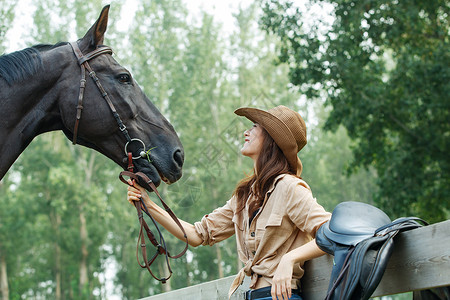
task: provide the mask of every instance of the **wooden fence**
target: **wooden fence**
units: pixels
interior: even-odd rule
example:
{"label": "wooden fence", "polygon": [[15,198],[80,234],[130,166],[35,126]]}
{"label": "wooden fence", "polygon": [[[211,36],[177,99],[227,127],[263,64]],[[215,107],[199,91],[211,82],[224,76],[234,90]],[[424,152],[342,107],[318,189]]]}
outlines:
{"label": "wooden fence", "polygon": [[[381,282],[372,297],[395,294],[450,285],[450,220],[442,222],[401,233],[395,239],[394,251],[390,259]],[[305,275],[302,279],[303,295],[304,300],[324,300],[327,291],[332,265],[332,256],[326,255],[310,261],[305,264]],[[224,278],[153,296],[147,297],[141,300],[165,300],[169,299],[184,300],[194,300],[228,299],[227,293],[234,276]],[[231,299],[244,299],[243,295],[250,282],[247,278]]]}

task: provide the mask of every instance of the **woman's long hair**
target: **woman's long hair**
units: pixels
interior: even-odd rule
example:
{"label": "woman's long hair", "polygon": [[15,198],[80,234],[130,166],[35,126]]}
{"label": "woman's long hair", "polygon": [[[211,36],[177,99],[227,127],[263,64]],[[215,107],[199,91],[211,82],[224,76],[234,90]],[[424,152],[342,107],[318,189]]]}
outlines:
{"label": "woman's long hair", "polygon": [[253,174],[241,180],[238,184],[234,192],[237,199],[237,209],[236,213],[242,211],[251,193],[253,193],[256,200],[249,203],[249,216],[253,216],[254,212],[262,205],[265,196],[272,184],[275,178],[281,174],[289,173],[290,174],[295,175],[282,151],[263,127],[263,139],[261,151],[256,162]]}

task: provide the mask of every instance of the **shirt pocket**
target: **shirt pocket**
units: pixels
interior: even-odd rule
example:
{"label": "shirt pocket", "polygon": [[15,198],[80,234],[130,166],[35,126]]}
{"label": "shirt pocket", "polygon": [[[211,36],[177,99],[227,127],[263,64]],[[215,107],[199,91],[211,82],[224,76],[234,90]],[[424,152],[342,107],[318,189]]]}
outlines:
{"label": "shirt pocket", "polygon": [[263,238],[271,238],[269,237],[264,235],[270,235],[274,233],[279,231],[280,226],[281,228],[282,220],[282,216],[274,213],[272,213],[268,218],[266,222],[265,222],[260,218],[258,221],[256,228],[256,238],[259,244]]}
{"label": "shirt pocket", "polygon": [[277,244],[279,246],[286,241],[293,232],[294,228],[293,224],[287,220],[283,220],[283,215],[275,214],[277,213],[272,213],[269,217],[260,234],[259,241],[273,245]]}
{"label": "shirt pocket", "polygon": [[268,220],[265,226],[265,228],[272,226],[281,226],[283,217],[281,215],[274,213],[270,215]]}

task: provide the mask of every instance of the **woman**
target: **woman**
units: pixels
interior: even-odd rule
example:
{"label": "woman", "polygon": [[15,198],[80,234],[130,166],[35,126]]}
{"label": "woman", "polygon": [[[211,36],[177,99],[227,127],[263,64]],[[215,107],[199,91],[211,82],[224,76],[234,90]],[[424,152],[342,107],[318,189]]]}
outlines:
{"label": "woman", "polygon": [[[324,254],[317,246],[314,240],[315,234],[319,227],[330,218],[331,214],[327,212],[316,202],[306,182],[301,179],[302,165],[297,153],[306,145],[306,124],[298,113],[284,106],[279,106],[266,111],[254,108],[241,108],[235,111],[236,115],[244,116],[254,123],[252,128],[244,132],[245,138],[241,153],[254,161],[254,174],[243,179],[237,186],[230,200],[223,206],[204,216],[201,221],[194,224],[181,221],[191,246],[212,245],[236,234],[239,258],[246,265],[239,272],[230,289],[230,296],[242,282],[246,274],[251,277],[250,289],[247,293],[246,299],[301,299],[298,292],[298,285],[304,272],[302,268],[304,262]],[[151,200],[141,187],[136,185],[128,187],[128,201],[133,202],[142,198],[156,220],[170,232],[180,239],[184,240],[182,232],[169,215]]]}

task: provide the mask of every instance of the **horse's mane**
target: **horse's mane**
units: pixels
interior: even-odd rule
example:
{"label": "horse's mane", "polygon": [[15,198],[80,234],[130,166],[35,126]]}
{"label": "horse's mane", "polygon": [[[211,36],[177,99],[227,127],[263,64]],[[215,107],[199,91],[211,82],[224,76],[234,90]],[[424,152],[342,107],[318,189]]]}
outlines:
{"label": "horse's mane", "polygon": [[15,82],[22,81],[35,74],[41,69],[43,65],[40,52],[48,50],[67,44],[68,43],[58,43],[54,45],[42,44],[36,45],[25,49],[8,54],[0,56],[0,77],[2,78],[10,85]]}

